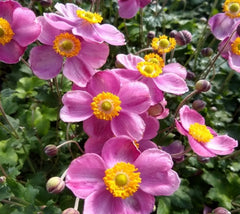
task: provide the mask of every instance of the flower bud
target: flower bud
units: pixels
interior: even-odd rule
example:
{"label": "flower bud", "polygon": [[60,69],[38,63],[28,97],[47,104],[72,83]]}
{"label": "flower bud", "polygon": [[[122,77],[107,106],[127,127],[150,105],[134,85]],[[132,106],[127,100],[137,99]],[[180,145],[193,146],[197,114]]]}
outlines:
{"label": "flower bud", "polygon": [[205,23],[207,23],[207,19],[205,17],[201,17],[200,20],[200,22]]}
{"label": "flower bud", "polygon": [[201,51],[202,56],[205,57],[210,57],[213,53],[213,49],[208,47],[207,48],[203,48]]}
{"label": "flower bud", "polygon": [[194,100],[192,104],[192,108],[196,110],[196,111],[200,111],[204,109],[206,105],[206,103],[204,101],[200,100]]}
{"label": "flower bud", "polygon": [[162,150],[170,154],[171,155],[173,160],[177,163],[179,163],[183,161],[184,159],[184,146],[181,141],[177,140],[176,140],[169,145],[167,146],[162,146]]}
{"label": "flower bud", "polygon": [[50,157],[56,156],[58,152],[58,148],[54,145],[52,144],[48,144],[50,145],[47,145],[44,149],[45,154],[49,156]]}
{"label": "flower bud", "polygon": [[176,41],[178,45],[182,46],[187,44],[191,42],[192,38],[192,36],[190,32],[186,30],[182,30],[182,31],[177,32],[174,38],[175,38]]}
{"label": "flower bud", "polygon": [[189,80],[194,80],[196,76],[195,73],[191,72],[192,71],[187,71],[187,74],[186,79]]}
{"label": "flower bud", "polygon": [[210,158],[206,157],[198,156],[197,157],[198,162],[202,163],[206,163],[209,162]]}
{"label": "flower bud", "polygon": [[69,208],[65,209],[62,213],[63,214],[80,214],[79,211],[78,211],[73,208]]}
{"label": "flower bud", "polygon": [[153,31],[149,31],[147,35],[147,38],[151,40],[155,37],[155,32]]}
{"label": "flower bud", "polygon": [[231,212],[230,212],[226,209],[222,207],[219,207],[215,209],[212,211],[212,214],[231,214]]}
{"label": "flower bud", "polygon": [[173,30],[169,33],[169,37],[171,37],[175,38],[175,35],[179,32],[177,30]]}
{"label": "flower bud", "polygon": [[207,92],[211,87],[211,85],[209,81],[205,80],[199,80],[195,85],[195,89],[199,92]]}
{"label": "flower bud", "polygon": [[57,194],[61,192],[62,192],[62,191],[65,187],[65,182],[59,177],[53,177],[51,178],[47,181],[46,188],[49,193]]}
{"label": "flower bud", "polygon": [[153,117],[156,117],[162,114],[164,110],[163,106],[159,103],[157,104],[156,104],[152,106],[150,106],[148,110],[148,114]]}
{"label": "flower bud", "polygon": [[40,2],[41,6],[46,7],[47,7],[51,6],[53,2],[51,1],[53,0],[38,0],[36,1]]}
{"label": "flower bud", "polygon": [[0,184],[4,184],[6,181],[6,177],[4,176],[0,176]]}

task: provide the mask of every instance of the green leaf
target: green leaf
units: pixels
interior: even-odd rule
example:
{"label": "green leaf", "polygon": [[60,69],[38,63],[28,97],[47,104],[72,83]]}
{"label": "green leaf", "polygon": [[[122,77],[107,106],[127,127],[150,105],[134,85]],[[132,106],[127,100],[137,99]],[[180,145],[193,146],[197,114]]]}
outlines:
{"label": "green leaf", "polygon": [[170,208],[171,202],[169,198],[167,197],[161,196],[163,197],[159,197],[158,200],[157,210],[157,214],[170,214]]}
{"label": "green leaf", "polygon": [[0,141],[0,163],[2,164],[6,164],[11,166],[15,166],[17,163],[18,159],[18,155],[17,155],[15,150],[9,145],[9,141],[7,140],[3,141]]}

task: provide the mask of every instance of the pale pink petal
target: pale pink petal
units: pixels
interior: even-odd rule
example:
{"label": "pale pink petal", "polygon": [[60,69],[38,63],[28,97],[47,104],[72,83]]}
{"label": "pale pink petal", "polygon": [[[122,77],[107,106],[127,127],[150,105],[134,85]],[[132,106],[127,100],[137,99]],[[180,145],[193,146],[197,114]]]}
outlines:
{"label": "pale pink petal", "polygon": [[184,79],[186,79],[187,73],[186,68],[180,64],[178,63],[172,63],[165,65],[162,70],[164,74],[165,73],[172,73],[176,74],[180,77]]}
{"label": "pale pink petal", "polygon": [[109,24],[103,24],[101,25],[95,24],[94,27],[97,32],[97,34],[101,37],[104,42],[105,40],[105,42],[115,46],[120,46],[125,45],[125,38],[124,34],[120,32],[117,28]]}
{"label": "pale pink petal", "polygon": [[[142,179],[140,187],[143,191],[153,195],[170,195],[174,193],[179,187],[180,183],[180,179],[175,171],[171,170],[173,163],[171,156],[167,153],[161,150],[152,148],[154,149],[149,149],[142,152],[136,160],[134,164],[139,170],[141,179]],[[151,166],[148,164],[151,163]]]}
{"label": "pale pink petal", "polygon": [[105,164],[101,157],[99,155],[92,153],[88,153],[73,160],[70,165],[67,171],[65,182],[66,182],[66,186],[73,192],[76,197],[85,199],[87,197],[93,192],[98,190],[104,187],[105,185],[103,179],[105,175],[105,173],[104,173],[106,169]]}
{"label": "pale pink petal", "polygon": [[205,120],[198,112],[194,110],[189,108],[189,106],[185,105],[180,109],[179,113],[180,117],[180,120],[183,127],[186,131],[188,131],[191,124],[197,123],[201,124],[205,124]]}
{"label": "pale pink petal", "polygon": [[188,89],[186,82],[182,78],[175,74],[171,73],[164,73],[166,74],[161,74],[161,75],[155,78],[153,78],[153,80],[157,87],[161,90],[165,92],[171,93],[173,94],[180,95],[185,93],[189,90]]}
{"label": "pale pink petal", "polygon": [[121,101],[121,108],[127,111],[136,113],[140,114],[146,111],[150,106],[150,100],[149,91],[148,87],[144,84],[136,81],[137,82],[132,82],[124,84],[121,88],[118,95]]}
{"label": "pale pink petal", "polygon": [[121,111],[119,115],[119,116],[116,117],[112,119],[111,123],[111,127],[113,132],[116,136],[125,135],[129,136],[130,137],[134,140],[138,141],[142,139],[144,131],[145,131],[145,126],[146,126],[142,118],[138,115],[134,113],[127,112]]}
{"label": "pale pink petal", "polygon": [[0,45],[0,61],[1,61],[8,64],[14,64],[19,62],[22,55],[23,55],[26,48],[27,47],[21,47],[16,41],[12,40],[10,42],[4,45]]}
{"label": "pale pink petal", "polygon": [[120,136],[118,137],[113,137],[106,141],[102,149],[102,155],[101,155],[106,164],[107,168],[112,168],[116,163],[120,162],[133,163],[136,159],[139,156],[140,152],[136,147],[131,138],[130,138],[126,136]]}
{"label": "pale pink petal", "polygon": [[64,105],[60,111],[60,118],[65,122],[79,122],[87,119],[91,117],[93,113],[90,105],[92,101],[92,96],[88,93],[84,91],[80,91],[76,90],[77,91],[70,91],[65,94],[64,95],[62,99],[63,105]]}
{"label": "pale pink petal", "polygon": [[72,3],[68,3],[64,4],[60,3],[57,2],[54,6],[56,9],[57,10],[65,17],[72,18],[72,19],[77,18],[76,10],[77,11],[78,9],[82,9],[80,8],[76,5]]}
{"label": "pale pink petal", "polygon": [[187,136],[188,132],[188,130],[184,129],[182,125],[182,123],[178,122],[175,118],[175,124],[177,129],[179,133],[185,136]]}
{"label": "pale pink petal", "polygon": [[38,37],[41,31],[41,25],[35,22],[36,17],[33,11],[32,11],[27,8],[26,8],[19,7],[15,9],[13,13],[13,19],[12,26],[11,26],[15,34],[14,36],[14,40],[16,40],[19,44],[20,46],[25,47],[34,42]]}
{"label": "pale pink petal", "polygon": [[229,38],[230,37],[226,37],[225,39],[221,41],[218,45],[218,50],[221,54],[222,57],[226,59],[230,58],[229,57],[229,51],[230,53],[232,49],[231,46],[231,42],[228,42],[227,46],[226,43]]}
{"label": "pale pink petal", "polygon": [[205,147],[209,149],[212,152],[218,155],[224,155],[231,154],[234,150],[234,148],[238,146],[238,142],[234,139],[230,137],[227,135],[220,135],[222,136],[217,136],[212,139],[207,143],[206,142]]}
{"label": "pale pink petal", "polygon": [[42,79],[50,79],[55,77],[60,73],[62,66],[63,60],[62,56],[58,55],[53,49],[52,46],[48,46],[45,45],[41,46],[37,46],[31,49],[29,58],[29,62],[34,74],[38,77]]}
{"label": "pale pink petal", "polygon": [[119,15],[122,19],[123,18],[129,19],[135,16],[138,11],[140,6],[137,0],[118,0],[119,10]]}
{"label": "pale pink petal", "polygon": [[83,61],[76,57],[70,57],[72,58],[67,58],[63,68],[63,73],[65,77],[72,81],[77,85],[81,87],[85,87],[90,79],[97,71],[91,67]]}
{"label": "pale pink petal", "polygon": [[116,60],[117,64],[118,64],[122,66],[127,69],[133,70],[137,70],[137,68],[136,67],[139,62],[144,61],[144,59],[138,56],[131,54],[126,55],[124,54],[119,54],[116,56]]}
{"label": "pale pink petal", "polygon": [[234,70],[239,73],[240,73],[240,56],[235,54],[231,52],[228,52],[229,56],[228,61],[230,68]]}
{"label": "pale pink petal", "polygon": [[102,188],[98,191],[96,191],[86,198],[84,202],[83,214],[129,214],[123,205],[123,200],[119,197],[113,197],[113,196],[106,188]]}

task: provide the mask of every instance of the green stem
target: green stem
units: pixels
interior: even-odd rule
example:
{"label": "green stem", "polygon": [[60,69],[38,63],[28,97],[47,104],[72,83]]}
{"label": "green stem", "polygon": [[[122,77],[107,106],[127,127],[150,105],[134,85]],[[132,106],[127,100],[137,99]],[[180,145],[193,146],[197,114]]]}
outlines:
{"label": "green stem", "polygon": [[14,205],[17,206],[24,207],[25,205],[15,202],[7,200],[1,200],[2,204],[3,203]]}
{"label": "green stem", "polygon": [[140,47],[143,47],[144,46],[143,37],[143,8],[140,8],[140,12],[139,10],[140,14],[140,22],[139,29],[139,33]]}
{"label": "green stem", "polygon": [[[26,156],[27,161],[31,170],[35,175],[36,171],[37,170],[35,170],[31,161],[29,157],[29,155],[23,143],[22,146],[22,147]],[[24,138],[26,139],[25,136]]]}
{"label": "green stem", "polygon": [[0,169],[3,175],[7,178],[8,176],[6,172],[0,163]]}

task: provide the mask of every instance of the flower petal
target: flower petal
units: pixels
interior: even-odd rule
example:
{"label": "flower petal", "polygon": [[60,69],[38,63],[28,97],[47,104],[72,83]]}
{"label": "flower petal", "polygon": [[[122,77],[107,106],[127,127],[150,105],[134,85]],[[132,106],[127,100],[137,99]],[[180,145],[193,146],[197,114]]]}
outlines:
{"label": "flower petal", "polygon": [[116,60],[119,65],[120,63],[120,66],[122,66],[127,69],[133,70],[137,70],[137,68],[136,67],[139,62],[144,61],[144,59],[138,56],[131,54],[126,55],[124,54],[119,54],[116,56]]}
{"label": "flower petal", "polygon": [[178,63],[170,63],[166,65],[165,65],[162,70],[163,70],[163,73],[172,73],[176,74],[180,77],[184,79],[186,79],[187,73],[187,71],[185,67]]}
{"label": "flower petal", "polygon": [[139,149],[141,152],[148,149],[152,148],[156,148],[157,149],[158,148],[156,143],[153,142],[149,140],[141,140],[137,142],[139,145]]}
{"label": "flower petal", "polygon": [[47,80],[56,77],[61,70],[63,61],[63,58],[55,52],[51,46],[48,46],[44,45],[42,46],[37,46],[31,49],[29,58],[29,62],[34,74],[38,77],[42,79],[46,79]]}
{"label": "flower petal", "polygon": [[118,0],[119,9],[118,13],[119,11],[119,15],[122,19],[123,18],[129,19],[135,16],[138,11],[140,6],[138,2],[139,1],[133,0]]}
{"label": "flower petal", "polygon": [[229,56],[228,61],[230,68],[234,70],[239,73],[240,73],[240,56],[233,53],[229,51],[228,54]]}
{"label": "flower petal", "polygon": [[154,138],[157,134],[159,129],[159,121],[155,118],[151,116],[150,116],[146,113],[142,114],[141,116],[143,119],[146,125],[146,127],[144,133],[143,139],[150,139]]}
{"label": "flower petal", "polygon": [[93,113],[90,105],[92,101],[92,96],[88,93],[84,91],[80,91],[76,90],[74,91],[70,91],[63,95],[62,101],[64,105],[60,111],[60,118],[65,122],[79,122],[87,119],[92,116]]}
{"label": "flower petal", "polygon": [[66,178],[66,186],[73,192],[76,197],[85,199],[88,196],[93,192],[98,190],[105,186],[103,179],[105,175],[105,164],[101,157],[99,155],[92,153],[88,153],[73,160],[70,165],[67,171]]}
{"label": "flower petal", "polygon": [[12,16],[15,9],[19,7],[23,7],[16,1],[1,1],[1,4],[0,17],[6,19],[10,24],[11,26],[12,20]]}
{"label": "flower petal", "polygon": [[102,148],[105,143],[109,138],[110,137],[100,136],[98,137],[96,136],[92,137],[89,137],[87,141],[86,141],[84,145],[84,149],[85,153],[95,153],[101,155],[102,149]]}

